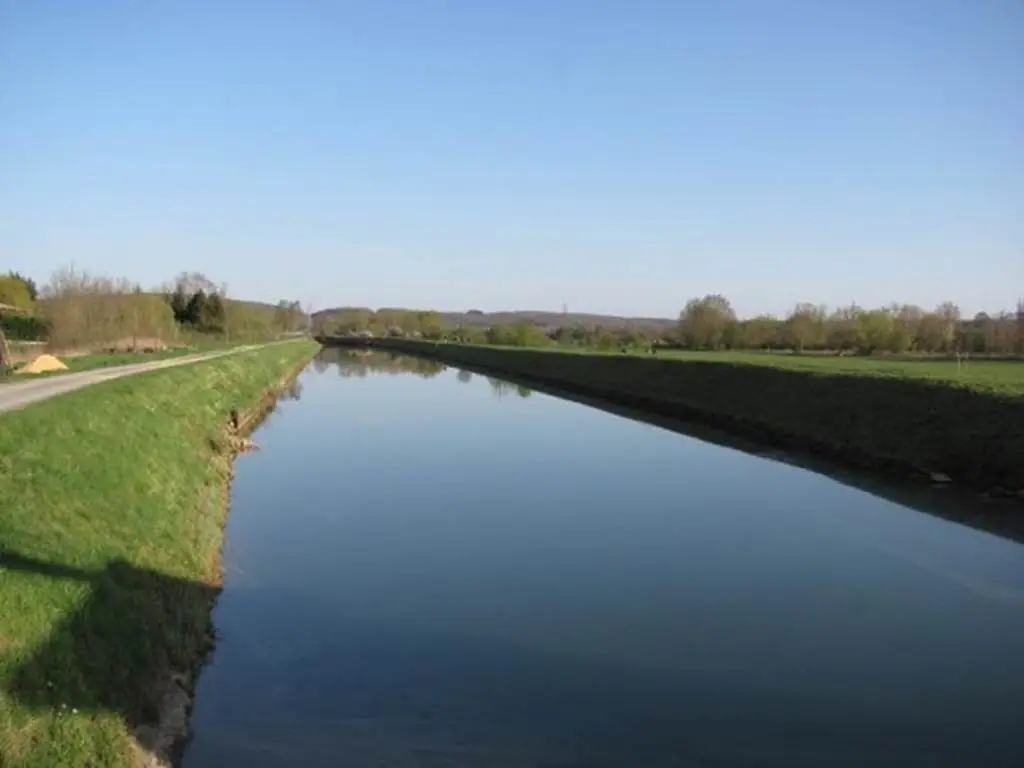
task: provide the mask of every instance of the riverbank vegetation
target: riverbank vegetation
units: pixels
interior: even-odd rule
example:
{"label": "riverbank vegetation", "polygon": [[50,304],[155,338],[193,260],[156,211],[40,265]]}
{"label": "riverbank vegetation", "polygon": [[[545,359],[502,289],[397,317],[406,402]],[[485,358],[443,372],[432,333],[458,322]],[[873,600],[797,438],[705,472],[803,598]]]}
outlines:
{"label": "riverbank vegetation", "polygon": [[0,329],[9,341],[46,341],[49,351],[96,351],[101,350],[136,351],[174,346],[207,346],[213,339],[224,344],[265,341],[308,329],[308,315],[297,302],[283,299],[275,305],[229,298],[226,285],[218,285],[200,273],[185,272],[162,286],[146,289],[130,280],[92,274],[72,267],[60,268],[42,286],[16,272],[0,278]]}
{"label": "riverbank vegetation", "polygon": [[525,383],[536,382],[642,411],[714,426],[751,437],[763,443],[803,451],[855,465],[960,483],[1002,495],[1024,491],[1024,367],[1019,363],[977,362],[958,374],[956,362],[932,364],[932,376],[918,375],[929,363],[904,363],[902,376],[896,369],[868,371],[816,363],[806,367],[787,364],[750,364],[750,359],[770,356],[706,353],[701,357],[659,357],[428,343],[410,340],[380,340],[375,344],[498,375],[507,374]]}
{"label": "riverbank vegetation", "polygon": [[137,739],[152,749],[163,737],[156,724],[169,701],[177,699],[209,644],[209,609],[216,592],[229,460],[221,433],[232,409],[244,410],[315,354],[318,345],[305,339],[240,352],[193,365],[136,375],[73,392],[0,417],[0,729],[0,764],[33,766],[138,765]]}
{"label": "riverbank vegetation", "polygon": [[[946,302],[930,311],[904,303],[869,310],[855,305],[831,310],[819,305],[799,303],[785,319],[765,315],[741,320],[727,298],[716,294],[688,300],[676,321],[633,318],[605,318],[553,313],[506,313],[495,317],[503,321],[492,321],[482,312],[446,313],[391,309],[340,308],[314,314],[314,332],[325,335],[419,338],[475,344],[527,347],[557,346],[612,351],[667,349],[702,351],[750,351],[807,355],[906,357],[1019,357],[1024,355],[1024,299],[1014,312],[980,313],[965,319],[956,303]],[[587,317],[587,322],[574,321],[573,317]]]}

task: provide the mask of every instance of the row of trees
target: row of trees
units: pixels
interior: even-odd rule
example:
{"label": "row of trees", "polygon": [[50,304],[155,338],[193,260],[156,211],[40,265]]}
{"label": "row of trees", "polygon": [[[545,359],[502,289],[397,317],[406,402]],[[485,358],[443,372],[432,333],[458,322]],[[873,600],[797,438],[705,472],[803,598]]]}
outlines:
{"label": "row of trees", "polygon": [[431,311],[421,311],[383,308],[375,311],[368,308],[349,307],[339,309],[327,315],[318,315],[313,322],[313,330],[315,335],[353,335],[364,334],[379,337],[411,337],[439,340],[450,330],[439,313]]}
{"label": "row of trees", "polygon": [[95,275],[69,267],[58,269],[40,291],[39,312],[46,317],[50,328],[48,342],[54,349],[76,349],[100,346],[158,346],[177,340],[177,328],[171,308],[160,294],[144,291],[141,286],[127,280]]}
{"label": "row of trees", "polygon": [[0,303],[18,308],[18,315],[0,313],[0,321],[11,338],[32,339],[32,334],[44,337],[54,349],[70,349],[120,347],[144,348],[193,343],[212,337],[241,341],[263,340],[308,329],[308,315],[297,301],[282,300],[278,306],[228,299],[226,285],[217,285],[200,273],[184,272],[177,278],[155,289],[146,290],[136,283],[65,267],[56,271],[47,283],[38,288],[33,281],[15,273],[0,278]]}
{"label": "row of trees", "polygon": [[947,301],[930,312],[913,305],[893,305],[876,309],[865,309],[855,305],[830,311],[825,306],[800,303],[784,320],[767,315],[740,321],[727,299],[719,294],[690,300],[680,314],[678,325],[670,340],[681,347],[693,349],[785,349],[800,353],[807,351],[826,351],[862,354],[886,353],[975,354],[1008,355],[1024,353],[1024,301],[1018,304],[1017,313],[1004,312],[996,315],[980,313],[970,320],[964,320],[957,305]]}
{"label": "row of trees", "polygon": [[829,352],[841,354],[914,353],[946,355],[963,354],[1007,355],[1024,354],[1024,301],[1016,313],[980,314],[965,320],[957,306],[949,301],[929,311],[913,305],[895,305],[870,310],[853,305],[829,311],[825,306],[801,303],[785,318],[763,315],[741,320],[723,295],[710,295],[689,300],[674,326],[613,328],[599,326],[543,327],[530,323],[486,327],[474,325],[453,326],[435,312],[388,309],[347,308],[316,318],[315,333],[346,335],[403,336],[468,343],[531,347],[553,344],[609,349],[660,345],[699,350],[731,349],[806,352]]}

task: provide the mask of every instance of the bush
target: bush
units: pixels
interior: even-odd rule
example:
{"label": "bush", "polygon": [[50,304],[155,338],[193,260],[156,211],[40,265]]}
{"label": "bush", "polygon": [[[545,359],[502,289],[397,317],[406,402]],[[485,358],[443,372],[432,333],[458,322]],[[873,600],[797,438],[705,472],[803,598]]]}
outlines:
{"label": "bush", "polygon": [[50,330],[50,324],[43,318],[27,315],[0,313],[0,328],[9,341],[45,341],[48,337]]}

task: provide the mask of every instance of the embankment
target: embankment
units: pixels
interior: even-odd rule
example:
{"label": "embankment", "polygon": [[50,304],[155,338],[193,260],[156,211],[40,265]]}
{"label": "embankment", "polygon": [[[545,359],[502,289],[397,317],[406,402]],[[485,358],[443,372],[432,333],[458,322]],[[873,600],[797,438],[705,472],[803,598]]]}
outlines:
{"label": "embankment", "polygon": [[960,484],[998,495],[1020,495],[1024,485],[1024,400],[920,379],[823,373],[746,364],[468,346],[401,340],[378,340],[374,346],[437,359],[447,363],[595,399],[639,411],[710,426],[792,451],[808,453],[848,465],[929,479],[940,473]]}
{"label": "embankment", "polygon": [[271,394],[284,385],[312,358],[319,346],[307,340],[272,345],[190,365],[135,375],[76,391],[0,417],[0,765],[157,765],[184,731],[193,676],[211,644],[210,611],[220,579],[219,559],[234,441],[227,427],[232,410],[250,427],[272,401]]}

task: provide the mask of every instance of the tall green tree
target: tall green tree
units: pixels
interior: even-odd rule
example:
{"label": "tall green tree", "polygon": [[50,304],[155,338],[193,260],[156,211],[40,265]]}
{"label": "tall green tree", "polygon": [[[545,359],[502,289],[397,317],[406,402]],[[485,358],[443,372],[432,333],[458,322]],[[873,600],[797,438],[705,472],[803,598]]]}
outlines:
{"label": "tall green tree", "polygon": [[724,296],[717,294],[710,294],[700,298],[691,299],[680,314],[678,327],[680,339],[685,346],[697,349],[718,349],[722,344],[723,337],[728,324],[736,321],[736,315],[730,303]]}
{"label": "tall green tree", "polygon": [[223,333],[226,325],[226,313],[224,303],[221,297],[218,293],[213,293],[207,297],[200,310],[199,323],[199,328],[203,331],[209,333]]}
{"label": "tall green tree", "polygon": [[16,271],[10,271],[7,276],[23,283],[28,293],[30,302],[35,302],[38,298],[38,287],[34,280]]}
{"label": "tall green tree", "polygon": [[799,354],[806,348],[817,348],[823,346],[826,341],[826,330],[827,312],[824,306],[818,306],[808,303],[800,303],[794,309],[786,322],[787,339],[795,352]]}
{"label": "tall green tree", "polygon": [[33,307],[33,301],[28,287],[22,279],[10,275],[5,277],[0,277],[0,304],[5,304],[29,313]]}

